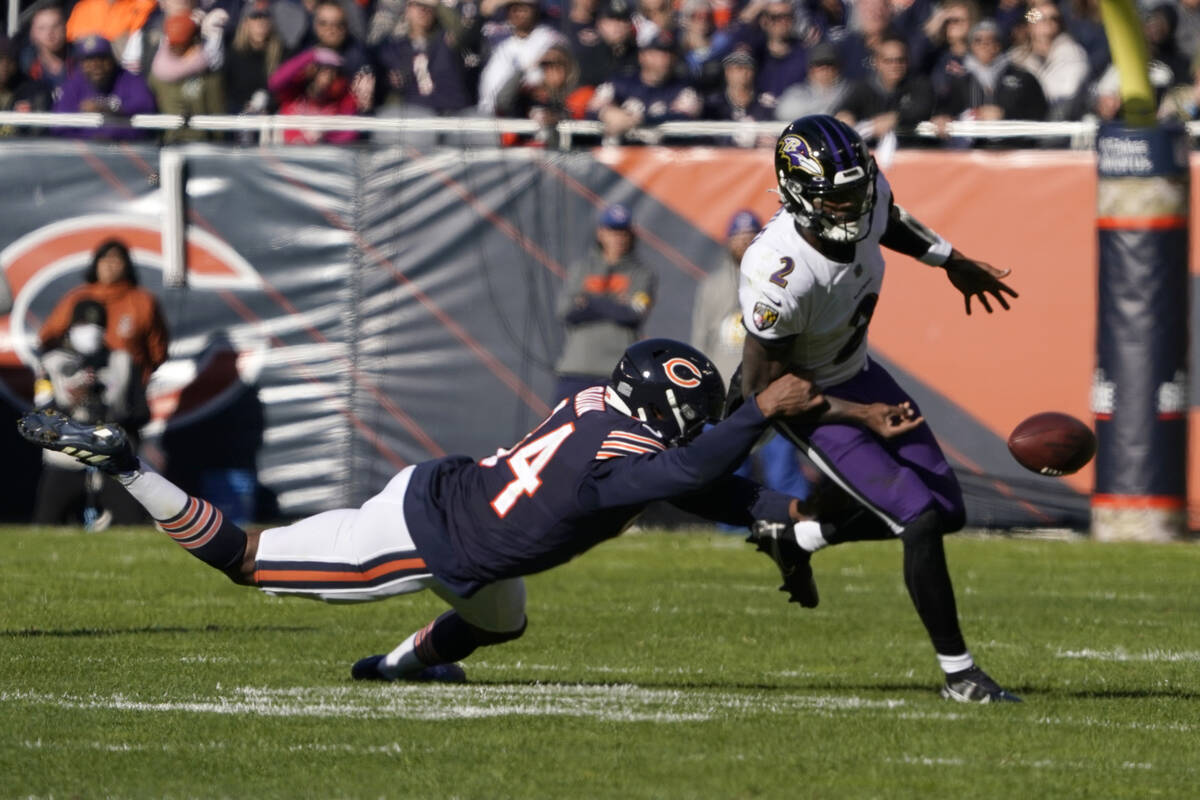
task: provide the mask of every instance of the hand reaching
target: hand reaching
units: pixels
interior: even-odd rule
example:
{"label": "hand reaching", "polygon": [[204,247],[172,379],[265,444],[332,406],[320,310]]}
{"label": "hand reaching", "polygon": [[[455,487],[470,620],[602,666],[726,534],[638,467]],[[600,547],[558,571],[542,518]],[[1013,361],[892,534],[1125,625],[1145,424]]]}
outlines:
{"label": "hand reaching", "polygon": [[1012,289],[1000,279],[1009,275],[1011,270],[1002,270],[985,263],[967,258],[955,250],[944,266],[951,282],[964,296],[966,314],[971,315],[971,299],[976,296],[988,314],[993,311],[987,296],[990,294],[1001,307],[1007,311],[1010,307],[1008,301],[1003,295],[1007,294],[1014,298],[1018,297],[1018,293]]}

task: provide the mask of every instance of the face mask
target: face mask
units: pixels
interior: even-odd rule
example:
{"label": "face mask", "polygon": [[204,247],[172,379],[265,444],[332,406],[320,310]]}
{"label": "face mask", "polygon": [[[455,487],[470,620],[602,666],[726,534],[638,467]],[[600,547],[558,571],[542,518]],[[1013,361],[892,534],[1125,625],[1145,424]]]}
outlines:
{"label": "face mask", "polygon": [[80,324],[71,327],[68,332],[68,340],[72,349],[82,355],[93,355],[101,349],[105,330],[98,325],[92,324]]}

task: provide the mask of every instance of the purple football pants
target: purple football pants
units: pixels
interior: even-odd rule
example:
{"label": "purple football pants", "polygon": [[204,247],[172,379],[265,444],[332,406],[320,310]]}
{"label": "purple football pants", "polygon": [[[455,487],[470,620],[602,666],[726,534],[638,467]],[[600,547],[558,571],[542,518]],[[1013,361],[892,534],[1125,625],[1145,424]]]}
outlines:
{"label": "purple football pants", "polygon": [[[947,531],[958,530],[966,520],[961,489],[929,426],[925,424],[902,436],[885,440],[858,426],[845,424],[826,424],[815,426],[780,425],[780,432],[803,451],[823,473],[875,513],[897,533],[923,512],[930,509],[938,509]],[[826,395],[864,404],[879,402],[894,404],[909,401],[916,409],[916,404],[884,368],[870,360],[867,368],[849,380],[823,390]]]}

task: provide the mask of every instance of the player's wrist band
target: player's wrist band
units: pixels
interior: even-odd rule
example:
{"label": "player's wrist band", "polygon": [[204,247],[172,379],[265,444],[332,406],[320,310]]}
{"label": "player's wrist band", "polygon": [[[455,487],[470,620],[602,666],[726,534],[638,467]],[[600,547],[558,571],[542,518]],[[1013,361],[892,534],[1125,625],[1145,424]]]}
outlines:
{"label": "player's wrist band", "polygon": [[943,266],[949,258],[953,251],[953,246],[944,238],[939,235],[937,241],[918,259],[923,263],[933,266]]}

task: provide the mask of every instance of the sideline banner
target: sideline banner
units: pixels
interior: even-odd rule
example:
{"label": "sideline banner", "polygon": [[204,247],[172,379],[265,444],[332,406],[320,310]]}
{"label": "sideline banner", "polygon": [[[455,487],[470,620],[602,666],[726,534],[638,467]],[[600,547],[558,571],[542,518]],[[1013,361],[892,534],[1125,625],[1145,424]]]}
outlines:
{"label": "sideline banner", "polygon": [[[563,337],[553,309],[566,267],[593,246],[596,216],[607,203],[624,202],[633,209],[638,254],[658,275],[657,297],[644,334],[688,339],[696,284],[722,262],[724,229],[735,210],[748,206],[765,218],[779,206],[773,194],[769,152],[715,149],[616,148],[563,154],[537,150],[293,147],[228,150],[202,144],[179,147],[186,164],[187,286],[163,289],[158,153],[154,147],[32,142],[4,144],[0,160],[10,188],[0,199],[0,267],[19,291],[13,315],[0,317],[0,373],[8,420],[27,402],[31,338],[60,294],[79,282],[92,247],[109,234],[129,236],[144,285],[159,293],[172,333],[170,360],[154,377],[147,453],[189,489],[204,485],[205,473],[256,467],[261,499],[274,501],[283,517],[360,504],[402,467],[448,452],[482,457],[517,440],[554,405],[552,366]],[[1067,480],[1040,478],[1018,468],[1003,447],[1007,429],[1035,410],[1058,409],[1085,418],[1094,347],[1095,218],[1090,205],[1095,189],[1095,161],[1080,153],[1000,154],[901,152],[887,170],[900,202],[969,253],[1014,269],[1013,284],[1023,294],[1009,314],[963,316],[961,300],[939,271],[898,256],[889,258],[888,278],[871,331],[872,351],[916,397],[965,485],[971,524],[998,526],[1086,525],[1091,471]],[[28,484],[38,460],[3,424],[0,446],[31,455],[21,468]],[[0,500],[0,517],[20,519],[20,496]]]}

